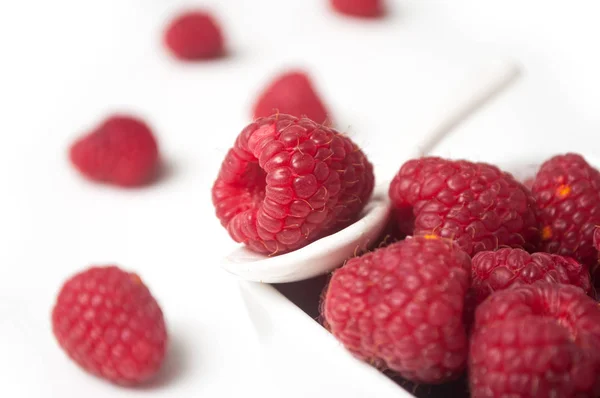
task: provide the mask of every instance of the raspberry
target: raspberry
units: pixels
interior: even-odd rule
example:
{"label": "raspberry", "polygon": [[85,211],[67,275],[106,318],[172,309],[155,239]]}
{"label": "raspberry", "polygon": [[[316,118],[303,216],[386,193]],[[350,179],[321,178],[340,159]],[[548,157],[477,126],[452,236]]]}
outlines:
{"label": "raspberry", "polygon": [[390,369],[413,381],[436,384],[458,377],[464,369],[468,350],[466,335],[462,320],[464,299],[469,285],[470,259],[466,253],[458,249],[450,241],[434,236],[420,236],[407,239],[352,259],[334,273],[325,295],[323,310],[327,327],[339,341],[356,356],[379,367]]}
{"label": "raspberry", "polygon": [[309,77],[306,73],[299,71],[291,71],[278,77],[268,85],[258,98],[254,106],[254,118],[267,117],[275,113],[280,113],[292,115],[296,117],[306,117],[318,123],[332,124],[328,117],[328,112],[317,94]]}
{"label": "raspberry", "polygon": [[600,306],[576,286],[537,282],[532,285],[526,285],[494,293],[477,309],[474,333],[471,339],[469,357],[469,379],[472,397],[599,397],[600,390]]}
{"label": "raspberry", "polygon": [[378,17],[383,15],[383,0],[330,0],[333,9],[342,14],[357,17],[369,18]]}
{"label": "raspberry", "polygon": [[73,276],[62,286],[52,313],[52,325],[54,334],[63,350],[79,365],[89,372],[117,384],[128,385],[136,385],[149,380],[157,373],[164,359],[167,343],[167,333],[162,311],[148,289],[136,274],[126,272],[115,266],[90,267]]}
{"label": "raspberry", "polygon": [[168,25],[165,33],[164,40],[167,47],[176,58],[186,61],[191,61],[214,58],[221,56],[224,52],[224,40],[219,26],[211,15],[203,11],[188,11],[177,17]]}
{"label": "raspberry", "polygon": [[529,191],[509,174],[501,171],[497,167],[483,163],[474,163],[462,160],[455,161],[432,157],[425,157],[406,162],[392,181],[389,192],[393,204],[396,209],[399,225],[402,232],[408,235],[434,234],[455,240],[461,248],[471,255],[483,250],[494,250],[501,246],[518,247],[533,250],[539,240],[539,233],[534,200]]}
{"label": "raspberry", "polygon": [[540,210],[541,234],[541,251],[574,257],[578,261],[591,267],[597,263],[597,252],[593,245],[593,235],[595,226],[600,224],[600,173],[592,167],[578,154],[569,154],[556,156],[543,163],[535,178],[532,191]]}
{"label": "raspberry", "polygon": [[591,285],[588,267],[577,262],[571,258],[545,253],[538,253],[530,254],[521,249],[504,248],[496,251],[486,251],[477,253],[472,260],[472,282],[471,289],[478,304],[495,291],[523,284],[528,285],[540,280],[552,283],[571,284],[579,287],[587,294],[593,297],[594,293]]}
{"label": "raspberry", "polygon": [[74,166],[89,179],[124,186],[135,186],[144,184],[154,177],[158,163],[158,149],[156,141],[149,127],[142,121],[129,116],[117,115],[108,118],[90,133],[77,140],[70,148],[70,159]]}
{"label": "raspberry", "polygon": [[320,125],[306,118],[299,119],[289,115],[278,114],[267,118],[258,119],[243,130],[226,156],[212,190],[212,197],[217,216],[235,241],[246,244],[252,250],[263,253],[276,254],[297,249],[333,230],[347,225],[357,217],[371,195],[374,184],[373,168],[363,153],[351,140],[332,129]]}

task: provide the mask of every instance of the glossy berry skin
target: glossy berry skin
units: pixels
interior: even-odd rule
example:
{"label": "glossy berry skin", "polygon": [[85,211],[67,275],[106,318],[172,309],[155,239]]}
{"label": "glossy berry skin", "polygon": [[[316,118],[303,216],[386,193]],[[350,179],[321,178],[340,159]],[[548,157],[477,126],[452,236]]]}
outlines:
{"label": "glossy berry skin", "polygon": [[468,346],[465,330],[462,320],[465,295],[469,286],[470,259],[468,255],[448,241],[435,236],[419,236],[406,239],[350,260],[333,274],[325,295],[323,310],[326,325],[333,335],[356,356],[379,367],[392,370],[409,380],[423,383],[438,384],[458,377],[462,372],[466,363]]}
{"label": "glossy berry skin", "polygon": [[158,146],[153,134],[147,124],[141,120],[131,116],[123,115],[115,115],[106,119],[91,132],[75,141],[70,148],[69,156],[72,163],[82,175],[93,181],[108,183],[124,187],[130,187],[142,185],[151,181],[156,175],[159,162]]}
{"label": "glossy berry skin", "polygon": [[491,165],[460,160],[448,160],[436,157],[424,157],[406,162],[401,168],[390,185],[389,195],[396,210],[400,229],[404,234],[434,234],[453,240],[470,255],[487,250],[494,250],[500,247],[519,247],[531,251],[538,243],[539,233],[534,200],[529,191],[509,174]]}
{"label": "glossy berry skin", "polygon": [[495,397],[533,397],[537,398],[566,397],[600,397],[600,306],[577,286],[540,282],[532,284],[496,292],[480,305],[476,312],[474,332],[470,341],[469,364],[469,380],[472,398]]}
{"label": "glossy berry skin", "polygon": [[329,113],[316,91],[309,75],[302,71],[289,71],[277,77],[271,82],[268,85],[258,97],[254,105],[253,112],[254,118],[268,117],[276,113],[288,114],[299,118],[305,117],[321,124],[331,125],[331,120],[329,117]]}
{"label": "glossy berry skin", "polygon": [[502,290],[519,285],[529,285],[541,280],[551,283],[571,284],[580,287],[587,295],[595,296],[590,280],[588,267],[579,263],[572,258],[540,252],[531,254],[521,249],[513,248],[503,248],[496,251],[486,251],[477,253],[472,259],[472,282],[471,289],[478,304],[495,291]]}
{"label": "glossy berry skin", "polygon": [[345,226],[357,218],[372,193],[374,182],[373,168],[363,153],[350,139],[334,130],[318,124],[306,118],[300,119],[287,115],[279,114],[271,117],[258,119],[243,130],[226,156],[212,190],[212,198],[218,218],[236,242],[243,243],[256,252],[271,254],[280,254],[303,246],[337,228]]}
{"label": "glossy berry skin", "polygon": [[164,359],[167,346],[167,333],[162,311],[150,292],[137,275],[122,270],[115,266],[100,266],[87,269],[73,276],[62,286],[52,312],[52,324],[53,332],[62,349],[82,368],[95,375],[120,385],[136,385],[149,380],[158,372]]}
{"label": "glossy berry skin", "polygon": [[335,11],[345,15],[363,18],[373,18],[383,16],[383,0],[330,0],[331,5]]}
{"label": "glossy berry skin", "polygon": [[573,257],[580,262],[592,267],[596,265],[597,259],[597,252],[593,245],[593,235],[595,227],[600,224],[600,172],[588,164],[582,156],[570,153],[563,155],[556,156],[543,163],[534,180],[532,191],[540,211],[541,234],[542,238],[541,247],[542,251]]}
{"label": "glossy berry skin", "polygon": [[176,17],[168,26],[165,33],[164,40],[167,47],[175,57],[183,61],[194,61],[215,58],[224,54],[224,39],[219,25],[216,21],[209,13],[202,11],[188,11]]}

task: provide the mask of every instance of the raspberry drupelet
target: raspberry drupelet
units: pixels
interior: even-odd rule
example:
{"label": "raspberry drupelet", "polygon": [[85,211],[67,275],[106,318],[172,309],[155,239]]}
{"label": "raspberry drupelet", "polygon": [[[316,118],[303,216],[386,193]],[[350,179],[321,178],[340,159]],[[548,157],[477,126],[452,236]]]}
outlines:
{"label": "raspberry drupelet", "polygon": [[540,252],[531,254],[521,249],[513,248],[504,248],[496,251],[479,252],[472,258],[472,282],[471,289],[475,296],[477,304],[481,303],[484,299],[497,290],[503,290],[517,285],[530,284],[540,280],[552,283],[571,284],[579,287],[588,295],[595,297],[594,290],[591,285],[588,267],[569,257]]}
{"label": "raspberry drupelet", "polygon": [[366,18],[376,18],[384,15],[384,0],[329,0],[333,9],[339,13],[353,17]]}
{"label": "raspberry drupelet", "polygon": [[212,198],[218,218],[234,240],[245,244],[253,251],[273,255],[297,249],[324,235],[347,225],[356,219],[367,202],[372,192],[374,184],[373,168],[361,150],[346,136],[306,118],[300,119],[289,115],[277,114],[270,117],[257,119],[243,130],[226,156],[212,190]]}

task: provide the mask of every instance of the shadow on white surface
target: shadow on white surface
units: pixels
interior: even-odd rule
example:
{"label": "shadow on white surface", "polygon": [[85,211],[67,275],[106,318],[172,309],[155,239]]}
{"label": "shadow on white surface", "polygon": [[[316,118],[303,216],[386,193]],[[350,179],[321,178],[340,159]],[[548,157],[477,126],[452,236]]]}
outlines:
{"label": "shadow on white surface", "polygon": [[[152,390],[166,388],[184,378],[188,375],[192,365],[190,356],[196,354],[190,352],[187,344],[176,334],[171,333],[170,338],[170,344],[164,364],[155,378],[148,383],[136,388],[140,390]],[[195,364],[196,368],[199,365]]]}
{"label": "shadow on white surface", "polygon": [[172,159],[161,159],[160,164],[156,172],[155,180],[149,185],[158,184],[162,184],[167,182],[171,180],[176,177],[177,173],[181,170],[180,164]]}

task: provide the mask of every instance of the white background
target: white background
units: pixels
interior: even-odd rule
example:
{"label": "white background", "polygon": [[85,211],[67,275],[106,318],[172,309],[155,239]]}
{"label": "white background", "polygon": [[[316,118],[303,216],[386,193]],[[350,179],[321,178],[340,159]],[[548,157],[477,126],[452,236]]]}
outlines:
{"label": "white background", "polygon": [[[454,88],[490,57],[509,56],[518,59],[526,72],[517,84],[458,129],[435,151],[439,154],[496,162],[507,158],[535,156],[538,151],[578,150],[592,156],[598,149],[600,126],[600,59],[597,42],[600,32],[597,2],[487,1],[390,1],[391,14],[384,21],[366,22],[344,19],[329,12],[325,0],[230,0],[189,2],[160,0],[50,1],[0,1],[0,395],[10,397],[176,397],[291,396],[272,383],[235,280],[218,269],[218,258],[233,245],[213,215],[209,191],[225,151],[248,120],[252,98],[274,73],[289,66],[305,67],[311,72],[340,129],[348,131],[377,164],[397,165],[418,146],[424,122],[442,108]],[[88,265],[110,262],[138,271],[158,299],[166,315],[173,348],[162,376],[150,388],[124,390],[86,375],[64,357],[50,332],[49,316],[55,294],[66,277]],[[157,133],[169,173],[160,183],[140,190],[120,190],[83,181],[70,167],[65,153],[70,142],[112,111],[128,111],[145,118]],[[170,59],[161,46],[161,35],[166,19],[185,5],[206,5],[222,22],[231,55],[227,59],[186,66]],[[288,384],[288,389],[302,396],[304,378],[299,375],[297,385]]]}

